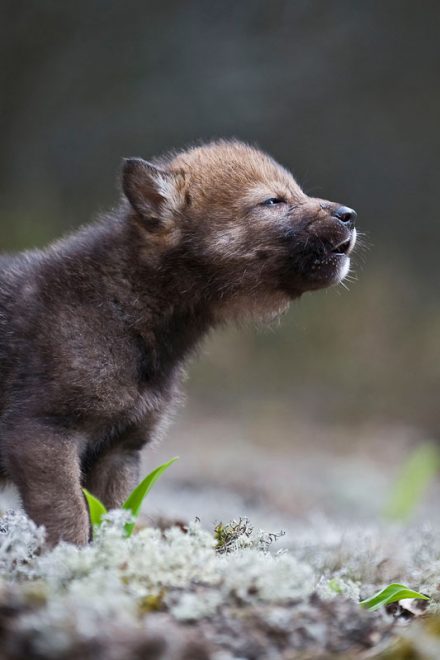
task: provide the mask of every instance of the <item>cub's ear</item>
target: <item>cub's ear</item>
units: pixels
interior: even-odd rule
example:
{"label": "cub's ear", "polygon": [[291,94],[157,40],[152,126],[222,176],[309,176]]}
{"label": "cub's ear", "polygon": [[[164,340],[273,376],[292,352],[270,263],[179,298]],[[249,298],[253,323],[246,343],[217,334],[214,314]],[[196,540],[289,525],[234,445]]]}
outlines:
{"label": "cub's ear", "polygon": [[140,158],[128,158],[123,160],[122,175],[122,187],[125,195],[133,208],[139,215],[156,219],[169,218],[170,214],[181,206],[183,194],[182,192],[184,180],[183,174],[165,171]]}

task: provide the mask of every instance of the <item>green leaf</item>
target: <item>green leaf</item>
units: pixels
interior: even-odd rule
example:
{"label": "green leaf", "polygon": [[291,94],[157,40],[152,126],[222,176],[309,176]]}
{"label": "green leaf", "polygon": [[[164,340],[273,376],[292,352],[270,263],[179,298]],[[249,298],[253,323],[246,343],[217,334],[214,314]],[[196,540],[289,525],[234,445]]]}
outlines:
{"label": "green leaf", "polygon": [[429,600],[428,596],[412,590],[405,586],[397,583],[392,583],[373,596],[360,602],[361,606],[371,611],[377,610],[381,607],[406,598],[416,598],[424,600]]}
{"label": "green leaf", "polygon": [[[132,492],[122,506],[123,509],[130,510],[134,518],[138,516],[144,499],[151,489],[154,484],[159,478],[174,462],[178,460],[178,457],[174,457],[169,461],[159,466],[143,479]],[[124,528],[126,536],[130,536],[136,523],[132,523],[127,523]]]}
{"label": "green leaf", "polygon": [[86,498],[89,510],[91,525],[92,523],[92,527],[98,526],[102,523],[102,518],[107,512],[107,510],[100,500],[90,493],[87,489],[83,488],[82,490]]}
{"label": "green leaf", "polygon": [[428,487],[433,480],[436,474],[440,469],[440,451],[438,447],[431,443],[425,443],[419,447],[414,451],[403,465],[397,478],[392,490],[391,495],[384,511],[385,516],[394,520],[404,520],[410,517],[419,503],[422,499]]}

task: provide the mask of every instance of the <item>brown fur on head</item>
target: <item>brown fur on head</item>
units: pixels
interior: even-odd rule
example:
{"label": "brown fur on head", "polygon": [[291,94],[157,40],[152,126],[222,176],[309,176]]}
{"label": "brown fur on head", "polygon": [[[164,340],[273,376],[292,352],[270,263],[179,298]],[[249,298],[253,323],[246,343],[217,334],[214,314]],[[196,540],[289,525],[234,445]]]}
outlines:
{"label": "brown fur on head", "polygon": [[224,302],[225,307],[243,306],[246,311],[255,308],[275,311],[304,292],[339,283],[349,272],[350,255],[356,241],[355,212],[338,204],[307,196],[290,173],[264,152],[240,142],[222,140],[199,146],[148,163],[140,159],[126,159],[123,170],[123,190],[131,205],[138,223],[146,233],[150,244],[155,246],[151,258],[157,259],[159,245],[164,259],[170,256],[189,265],[186,271],[198,280],[209,296]]}

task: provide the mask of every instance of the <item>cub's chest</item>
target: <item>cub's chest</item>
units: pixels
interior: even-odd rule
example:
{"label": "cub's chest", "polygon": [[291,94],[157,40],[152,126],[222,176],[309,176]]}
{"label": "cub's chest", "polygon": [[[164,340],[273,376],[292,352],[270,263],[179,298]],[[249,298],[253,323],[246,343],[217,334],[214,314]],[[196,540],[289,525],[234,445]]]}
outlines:
{"label": "cub's chest", "polygon": [[113,404],[111,413],[104,415],[107,426],[114,428],[117,434],[134,427],[142,429],[147,434],[152,434],[165,417],[170,416],[181,400],[181,375],[180,370],[176,370],[166,380],[159,383],[139,384],[130,388],[125,388],[123,392],[112,392]]}
{"label": "cub's chest", "polygon": [[86,463],[92,458],[112,450],[135,451],[139,450],[148,443],[155,440],[159,436],[166,425],[170,410],[173,403],[174,397],[159,392],[143,391],[136,398],[132,397],[131,404],[119,410],[117,414],[102,416],[89,427],[85,436],[86,440],[82,449],[82,456]]}

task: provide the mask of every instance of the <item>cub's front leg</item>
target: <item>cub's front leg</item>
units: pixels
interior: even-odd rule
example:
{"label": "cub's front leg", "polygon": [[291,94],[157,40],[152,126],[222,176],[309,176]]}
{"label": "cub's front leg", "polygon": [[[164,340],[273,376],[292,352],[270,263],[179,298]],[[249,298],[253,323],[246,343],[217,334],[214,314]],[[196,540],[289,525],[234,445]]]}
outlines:
{"label": "cub's front leg", "polygon": [[148,420],[145,425],[132,425],[98,455],[94,457],[90,464],[85,467],[85,482],[86,488],[103,502],[107,509],[120,508],[132,490],[138,483],[140,476],[141,448],[147,443],[152,420]]}
{"label": "cub's front leg", "polygon": [[108,509],[120,508],[123,503],[137,483],[139,479],[140,453],[138,450],[126,450],[122,448],[114,448],[105,452],[97,458],[88,472],[86,477],[85,484],[87,488],[95,497],[99,498]]}
{"label": "cub's front leg", "polygon": [[54,545],[61,540],[77,544],[86,544],[89,538],[89,519],[86,505],[81,488],[81,476],[79,456],[79,439],[64,429],[41,420],[33,419],[11,420],[4,425],[2,442],[6,469],[10,478],[17,485],[26,513],[39,525],[45,525],[48,543]]}

